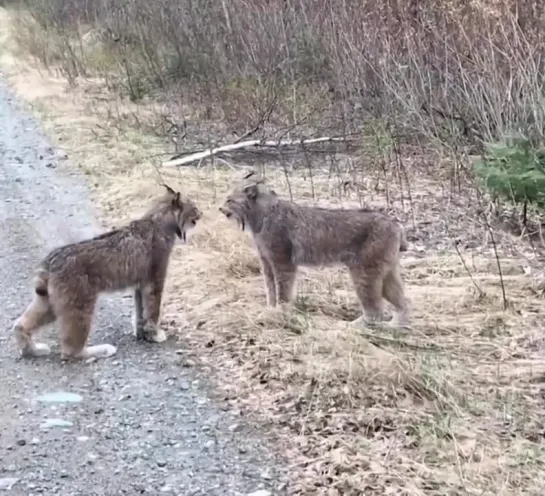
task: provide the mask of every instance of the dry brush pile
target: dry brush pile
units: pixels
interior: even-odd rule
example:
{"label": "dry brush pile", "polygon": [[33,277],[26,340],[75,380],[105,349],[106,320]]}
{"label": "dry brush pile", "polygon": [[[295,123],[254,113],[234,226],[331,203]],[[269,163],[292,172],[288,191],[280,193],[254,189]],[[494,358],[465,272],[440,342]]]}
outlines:
{"label": "dry brush pile", "polygon": [[[32,0],[33,20],[25,15],[16,22],[19,46],[63,73],[72,86],[69,98],[60,80],[27,71],[26,80],[49,88],[33,98],[46,113],[49,131],[92,178],[97,200],[113,221],[121,220],[153,194],[158,175],[193,197],[206,213],[190,244],[176,252],[169,278],[164,321],[181,338],[183,365],[197,364],[214,372],[226,402],[272,428],[279,446],[293,461],[291,494],[403,494],[407,495],[542,494],[545,471],[543,409],[543,243],[538,234],[532,238],[515,234],[485,193],[476,186],[471,173],[471,154],[482,149],[482,140],[498,140],[517,127],[538,141],[543,130],[541,3],[528,1],[350,2],[341,0],[159,1],[72,0],[43,2]],[[389,211],[405,224],[411,249],[403,258],[404,274],[414,313],[411,331],[358,331],[347,324],[360,312],[347,275],[341,267],[301,271],[295,305],[284,310],[267,310],[258,261],[249,237],[223,219],[217,208],[244,165],[258,166],[278,193],[310,204],[378,207]],[[166,137],[176,145],[170,155],[239,139],[251,131],[253,136],[273,138],[357,133],[358,146],[342,152],[285,154],[232,153],[177,169],[149,165],[165,153]],[[14,75],[12,80],[23,96],[31,84]]]}

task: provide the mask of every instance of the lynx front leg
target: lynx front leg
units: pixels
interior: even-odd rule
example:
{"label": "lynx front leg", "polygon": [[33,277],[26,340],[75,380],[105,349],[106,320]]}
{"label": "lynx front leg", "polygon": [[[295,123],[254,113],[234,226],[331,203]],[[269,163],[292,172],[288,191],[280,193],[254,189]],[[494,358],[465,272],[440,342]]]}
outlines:
{"label": "lynx front leg", "polygon": [[146,340],[156,342],[158,343],[163,342],[167,339],[165,332],[159,327],[159,323],[164,283],[164,277],[159,277],[145,285],[142,289],[142,295],[144,327],[143,326],[144,337]]}
{"label": "lynx front leg", "polygon": [[284,262],[282,263],[274,263],[273,268],[276,285],[276,297],[277,303],[288,303],[292,298],[297,272],[297,267],[290,262]]}
{"label": "lynx front leg", "polygon": [[269,261],[260,253],[260,259],[263,275],[266,292],[267,302],[267,306],[274,307],[276,306],[277,302],[276,288],[274,272],[272,267]]}
{"label": "lynx front leg", "polygon": [[141,340],[145,339],[144,325],[145,323],[144,319],[143,304],[142,292],[140,287],[136,287],[134,291],[134,312],[133,319],[134,331],[136,339]]}

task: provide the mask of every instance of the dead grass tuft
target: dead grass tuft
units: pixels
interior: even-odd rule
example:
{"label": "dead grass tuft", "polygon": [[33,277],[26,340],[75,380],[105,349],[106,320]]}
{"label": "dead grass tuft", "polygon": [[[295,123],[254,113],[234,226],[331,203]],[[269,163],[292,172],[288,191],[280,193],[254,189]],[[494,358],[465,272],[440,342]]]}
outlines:
{"label": "dead grass tuft", "polygon": [[[159,171],[165,181],[182,189],[198,203],[206,215],[187,245],[176,249],[170,270],[163,319],[179,337],[183,354],[211,369],[227,401],[269,427],[292,464],[290,494],[354,495],[358,494],[449,495],[468,494],[541,495],[545,458],[543,447],[543,386],[544,380],[541,270],[532,251],[519,239],[505,233],[495,232],[509,305],[504,311],[496,262],[485,228],[478,222],[477,206],[470,188],[453,194],[441,187],[443,179],[422,173],[419,156],[406,159],[412,197],[410,205],[392,166],[388,176],[376,172],[363,156],[358,158],[369,182],[363,192],[365,203],[390,210],[407,224],[412,247],[402,260],[415,323],[410,331],[380,330],[361,332],[348,325],[360,312],[346,273],[340,268],[302,271],[298,283],[298,296],[294,305],[267,310],[259,266],[250,238],[223,219],[217,208],[235,176],[232,170],[209,166]],[[21,96],[41,111],[48,134],[88,176],[107,226],[124,221],[146,205],[146,200],[158,190],[157,172],[147,157],[164,151],[161,140],[137,132],[121,118],[136,109],[104,92],[98,105],[96,81],[69,92],[59,81],[28,69],[10,73],[10,81]],[[311,180],[301,171],[291,171],[288,186],[282,167],[271,161],[266,168],[267,179],[281,195],[291,190],[297,200],[325,204],[359,205],[358,195],[353,190],[339,196],[339,177],[332,178],[325,164],[314,163]],[[452,246],[455,238],[459,240],[466,268]],[[385,205],[385,180],[388,184],[390,203]],[[140,116],[150,109],[139,106]]]}

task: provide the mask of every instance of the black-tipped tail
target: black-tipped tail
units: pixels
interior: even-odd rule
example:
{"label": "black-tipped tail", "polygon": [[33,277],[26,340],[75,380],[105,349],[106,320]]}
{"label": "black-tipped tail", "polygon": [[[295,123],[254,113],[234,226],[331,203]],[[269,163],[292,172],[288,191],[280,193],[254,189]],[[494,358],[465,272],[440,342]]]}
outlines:
{"label": "black-tipped tail", "polygon": [[47,289],[45,289],[41,287],[37,287],[36,289],[35,287],[35,292],[40,296],[44,297],[48,296],[48,294]]}
{"label": "black-tipped tail", "polygon": [[38,271],[35,278],[34,287],[36,294],[42,297],[48,297],[48,286],[49,274],[46,270],[41,268]]}

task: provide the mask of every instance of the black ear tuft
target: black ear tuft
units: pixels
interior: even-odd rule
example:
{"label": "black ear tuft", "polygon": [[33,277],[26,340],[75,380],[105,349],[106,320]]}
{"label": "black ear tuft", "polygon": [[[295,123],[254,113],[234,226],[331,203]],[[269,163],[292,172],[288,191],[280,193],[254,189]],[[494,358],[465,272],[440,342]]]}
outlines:
{"label": "black ear tuft", "polygon": [[174,195],[178,194],[179,196],[179,193],[176,193],[176,191],[172,189],[172,188],[165,184],[163,184],[163,185],[166,189],[169,194]]}
{"label": "black ear tuft", "polygon": [[244,177],[243,179],[245,180],[250,178],[251,177],[256,174],[255,170],[251,170],[253,171],[248,172]]}
{"label": "black ear tuft", "polygon": [[177,209],[181,208],[183,206],[183,202],[181,201],[180,194],[179,192],[176,192],[175,191],[174,196],[172,199],[172,206]]}

